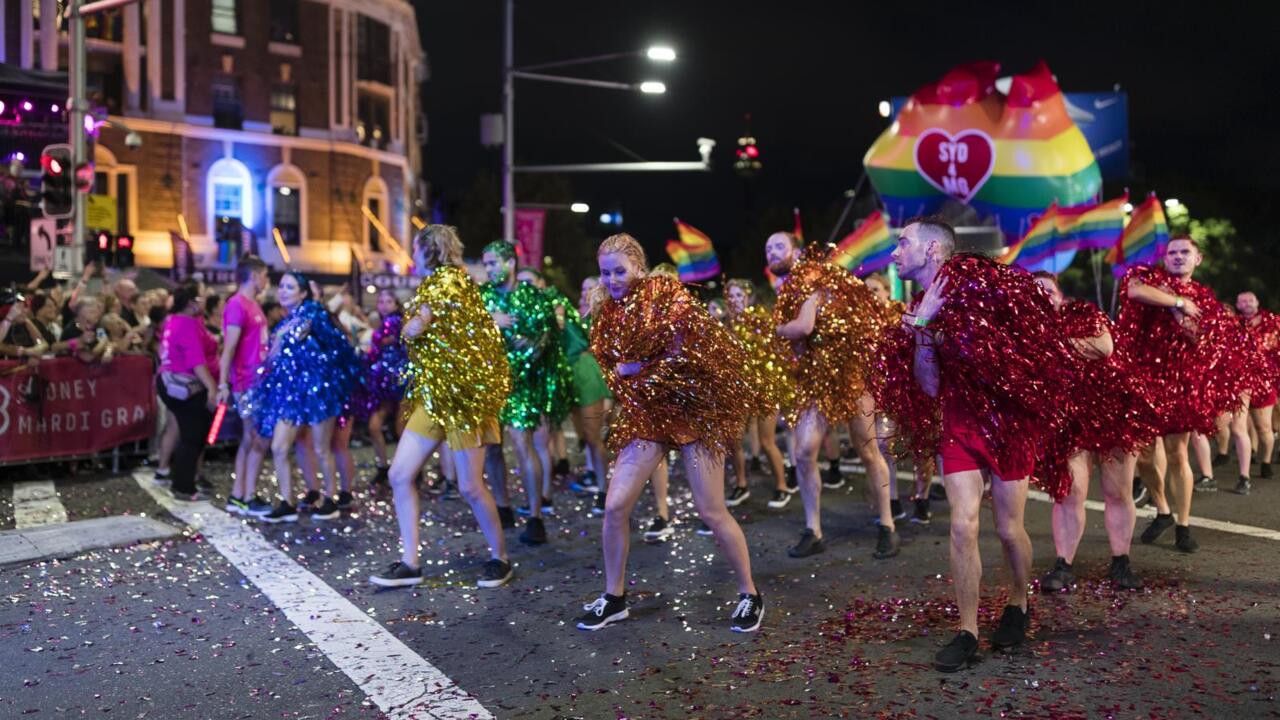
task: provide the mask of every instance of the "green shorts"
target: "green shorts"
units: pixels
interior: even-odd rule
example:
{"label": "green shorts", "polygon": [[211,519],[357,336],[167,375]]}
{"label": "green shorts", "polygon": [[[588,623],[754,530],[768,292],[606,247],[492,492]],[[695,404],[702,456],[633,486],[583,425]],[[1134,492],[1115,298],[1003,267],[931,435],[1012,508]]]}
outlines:
{"label": "green shorts", "polygon": [[586,407],[602,400],[613,398],[603,378],[601,369],[593,355],[588,352],[582,352],[572,362],[572,371],[577,407]]}

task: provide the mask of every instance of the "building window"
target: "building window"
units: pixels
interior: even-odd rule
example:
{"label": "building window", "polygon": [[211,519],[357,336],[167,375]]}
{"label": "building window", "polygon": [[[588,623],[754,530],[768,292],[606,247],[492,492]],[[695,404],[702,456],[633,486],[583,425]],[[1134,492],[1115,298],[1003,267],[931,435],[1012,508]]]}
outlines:
{"label": "building window", "polygon": [[113,9],[95,13],[85,16],[85,29],[86,37],[117,42],[121,42],[123,35],[123,20],[122,11],[118,9]]}
{"label": "building window", "polygon": [[241,228],[252,228],[254,224],[254,211],[252,178],[246,166],[239,161],[231,158],[224,158],[215,162],[208,171],[206,191],[206,209],[209,233],[216,242],[226,238],[239,239]]}
{"label": "building window", "polygon": [[361,91],[358,96],[357,108],[358,118],[356,129],[359,142],[365,145],[384,150],[389,139],[390,127],[389,123],[390,113],[390,101],[388,97],[374,92]]}
{"label": "building window", "polygon": [[302,171],[294,165],[283,164],[275,167],[267,174],[268,204],[267,208],[269,228],[279,230],[283,243],[288,246],[300,246],[305,235],[306,195],[306,179]]}
{"label": "building window", "polygon": [[387,85],[391,85],[390,36],[389,27],[385,24],[360,15],[357,25],[357,79],[381,83]]}
{"label": "building window", "polygon": [[234,35],[238,34],[238,15],[237,0],[212,0],[211,17],[213,32]]}
{"label": "building window", "polygon": [[237,79],[232,77],[223,76],[214,79],[210,86],[213,103],[213,117],[215,127],[240,130],[243,125],[243,114],[240,100],[239,85]]}
{"label": "building window", "polygon": [[270,0],[270,41],[294,44],[299,44],[298,31],[298,0]]}
{"label": "building window", "polygon": [[[386,183],[379,176],[371,176],[365,184],[362,203],[364,207],[368,209],[370,215],[375,218],[389,231],[387,212],[388,204],[388,192]],[[377,226],[369,217],[365,215],[364,243],[373,252],[383,252],[385,248],[382,235]]]}
{"label": "building window", "polygon": [[292,85],[277,84],[273,87],[271,95],[271,107],[270,120],[273,133],[285,135],[297,135],[297,113],[296,88]]}

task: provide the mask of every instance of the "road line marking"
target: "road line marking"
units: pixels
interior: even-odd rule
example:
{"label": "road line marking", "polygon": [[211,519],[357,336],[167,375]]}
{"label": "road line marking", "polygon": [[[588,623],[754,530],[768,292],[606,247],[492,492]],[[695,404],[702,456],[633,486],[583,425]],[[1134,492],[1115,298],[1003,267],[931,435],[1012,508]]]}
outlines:
{"label": "road line marking", "polygon": [[54,482],[49,480],[15,482],[13,488],[13,501],[16,528],[21,529],[56,523],[66,523],[68,519],[66,509],[60,501]]}
{"label": "road line marking", "polygon": [[[1280,531],[1207,518],[1192,515],[1190,525],[1195,527],[1280,542]],[[1053,503],[1052,497],[1040,490],[1030,490],[1028,494],[1029,499],[1045,503]],[[1154,506],[1136,509],[1137,516],[1143,518],[1154,518],[1157,513]],[[1105,503],[1094,500],[1086,500],[1085,505],[1086,509],[1101,512],[1105,510]],[[865,474],[861,465],[852,463],[841,466],[844,471]],[[896,473],[899,480],[914,481],[914,474],[906,471],[900,471]]]}
{"label": "road line marking", "polygon": [[492,720],[493,715],[464,690],[310,571],[306,570],[273,546],[262,535],[238,519],[206,502],[180,503],[154,484],[148,471],[134,472],[134,480],[169,512],[203,534],[206,540],[267,596],[315,645],[391,719],[414,718]]}

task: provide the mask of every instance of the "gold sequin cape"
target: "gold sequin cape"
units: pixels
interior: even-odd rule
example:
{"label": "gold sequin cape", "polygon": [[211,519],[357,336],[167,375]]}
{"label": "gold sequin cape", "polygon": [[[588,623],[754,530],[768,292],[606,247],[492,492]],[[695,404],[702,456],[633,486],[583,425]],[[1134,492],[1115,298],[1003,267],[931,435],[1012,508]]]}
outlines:
{"label": "gold sequin cape", "polygon": [[843,268],[828,262],[804,258],[795,264],[780,289],[774,311],[775,325],[782,325],[796,318],[806,300],[816,292],[820,295],[813,333],[792,346],[796,348],[795,367],[796,393],[794,403],[783,411],[792,427],[807,408],[816,407],[830,424],[847,421],[858,412],[857,401],[864,391],[866,378],[875,359],[879,336],[888,316],[883,303],[855,276]]}
{"label": "gold sequin cape", "polygon": [[406,324],[418,314],[423,305],[429,306],[433,314],[432,322],[420,336],[406,340],[409,360],[405,373],[407,386],[404,404],[406,414],[421,407],[433,421],[450,430],[466,433],[480,427],[482,422],[498,416],[510,393],[511,383],[502,337],[486,308],[476,285],[462,268],[445,265],[424,278],[405,311]]}
{"label": "gold sequin cape", "polygon": [[761,304],[748,306],[741,314],[731,320],[729,325],[742,345],[747,357],[746,373],[749,380],[757,389],[763,405],[754,412],[758,416],[770,415],[792,405],[795,393],[795,381],[791,373],[790,350],[785,340],[777,335],[772,313]]}
{"label": "gold sequin cape", "polygon": [[[622,300],[606,299],[591,327],[591,349],[605,373],[606,382],[621,406],[608,435],[609,450],[617,452],[635,440],[646,440],[674,447],[696,442],[722,454],[739,441],[747,419],[760,400],[744,373],[747,355],[728,329],[716,320],[675,278],[651,275],[638,281]],[[623,378],[616,373],[619,363],[644,363],[638,374]]]}

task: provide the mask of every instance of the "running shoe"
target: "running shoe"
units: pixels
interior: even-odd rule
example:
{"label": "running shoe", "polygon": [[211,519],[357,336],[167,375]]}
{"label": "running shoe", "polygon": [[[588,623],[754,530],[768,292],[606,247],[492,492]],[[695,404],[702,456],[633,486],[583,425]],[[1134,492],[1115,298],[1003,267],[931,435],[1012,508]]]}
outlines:
{"label": "running shoe", "polygon": [[596,494],[600,492],[600,488],[594,472],[589,470],[583,472],[579,479],[570,483],[570,489],[576,493],[581,494]]}
{"label": "running shoe", "polygon": [[739,597],[739,601],[732,614],[730,627],[732,631],[744,633],[754,632],[759,629],[764,615],[764,608],[761,594],[753,595],[741,593]]}
{"label": "running shoe", "polygon": [[1175,547],[1180,551],[1189,554],[1197,552],[1199,548],[1199,544],[1191,535],[1189,526],[1183,526],[1179,525],[1175,527]]}
{"label": "running shoe", "polygon": [[349,491],[343,490],[339,492],[336,501],[336,505],[340,511],[348,511],[354,506],[354,495]]}
{"label": "running shoe", "polygon": [[646,542],[657,544],[664,542],[674,534],[674,530],[668,521],[660,516],[656,516],[652,520],[648,528],[644,533],[643,537]]}
{"label": "running shoe", "polygon": [[340,517],[340,510],[338,506],[332,498],[325,496],[320,505],[313,508],[311,515],[312,519],[317,520],[330,520]]}
{"label": "running shoe", "polygon": [[1030,621],[1030,612],[1013,605],[1008,605],[1004,609],[998,625],[991,638],[992,648],[998,650],[1004,650],[1013,649],[1024,642]]}
{"label": "running shoe", "polygon": [[731,507],[735,507],[741,504],[750,497],[750,492],[748,488],[735,486],[725,500],[726,506]]}
{"label": "running shoe", "polygon": [[768,506],[773,509],[781,509],[786,507],[791,500],[791,494],[784,490],[775,490],[771,498],[768,503]]}
{"label": "running shoe", "polygon": [[520,542],[529,545],[536,545],[545,544],[548,540],[544,524],[542,518],[531,517],[526,520],[526,526],[519,538]]}
{"label": "running shoe", "polygon": [[578,618],[577,628],[581,630],[593,631],[598,630],[610,624],[626,619],[629,615],[625,600],[625,596],[619,597],[604,594],[591,603],[583,606],[585,613]]}
{"label": "running shoe", "polygon": [[481,575],[477,582],[479,588],[490,588],[501,587],[510,581],[514,575],[510,563],[493,557],[483,565]]}
{"label": "running shoe", "polygon": [[1241,475],[1233,491],[1236,495],[1249,495],[1251,491],[1251,483],[1249,477]]}
{"label": "running shoe", "polygon": [[956,672],[967,668],[975,661],[979,644],[977,638],[967,631],[962,630],[945,646],[935,656],[934,666],[936,670],[946,673]]}
{"label": "running shoe", "polygon": [[370,582],[381,587],[408,587],[421,584],[423,580],[421,568],[416,568],[399,561],[390,564],[387,571],[379,575],[374,575],[369,578]]}
{"label": "running shoe", "polygon": [[255,516],[259,517],[270,513],[272,509],[272,505],[257,495],[247,501],[247,515]]}
{"label": "running shoe", "polygon": [[1070,590],[1077,580],[1072,571],[1072,565],[1066,562],[1064,558],[1058,557],[1055,561],[1054,568],[1041,579],[1040,586],[1042,592],[1047,594]]}
{"label": "running shoe", "polygon": [[516,527],[515,515],[511,507],[507,506],[499,506],[497,509],[502,528],[507,529]]}
{"label": "running shoe", "polygon": [[700,524],[697,530],[695,531],[697,535],[704,536],[713,536],[714,533],[710,527],[704,522],[700,521]]}
{"label": "running shoe", "polygon": [[906,518],[907,514],[900,499],[891,499],[891,513],[894,520],[901,520]]}
{"label": "running shoe", "polygon": [[1174,525],[1174,520],[1171,514],[1157,514],[1140,536],[1140,541],[1145,544],[1150,544],[1154,542],[1165,532]]}
{"label": "running shoe", "polygon": [[299,517],[297,510],[289,503],[283,500],[270,512],[260,517],[265,522],[275,524],[289,522],[296,522]]}
{"label": "running shoe", "polygon": [[1209,476],[1202,476],[1195,481],[1193,488],[1195,492],[1214,492],[1218,490],[1218,485],[1215,479]]}
{"label": "running shoe", "polygon": [[1108,577],[1116,588],[1127,590],[1135,590],[1143,588],[1143,582],[1131,569],[1129,555],[1113,556],[1108,573]]}
{"label": "running shoe", "polygon": [[928,497],[914,499],[914,512],[909,521],[914,524],[927,525],[931,524],[931,518],[930,501]]}
{"label": "running shoe", "polygon": [[873,556],[876,559],[887,559],[898,555],[900,551],[900,535],[895,531],[883,526],[878,527],[878,537],[876,546]]}
{"label": "running shoe", "polygon": [[231,495],[228,499],[225,509],[229,514],[238,515],[249,515],[248,503]]}
{"label": "running shoe", "polygon": [[824,540],[816,536],[812,529],[806,527],[801,535],[798,543],[788,550],[788,556],[795,558],[801,558],[810,556],[825,552],[826,548]]}

